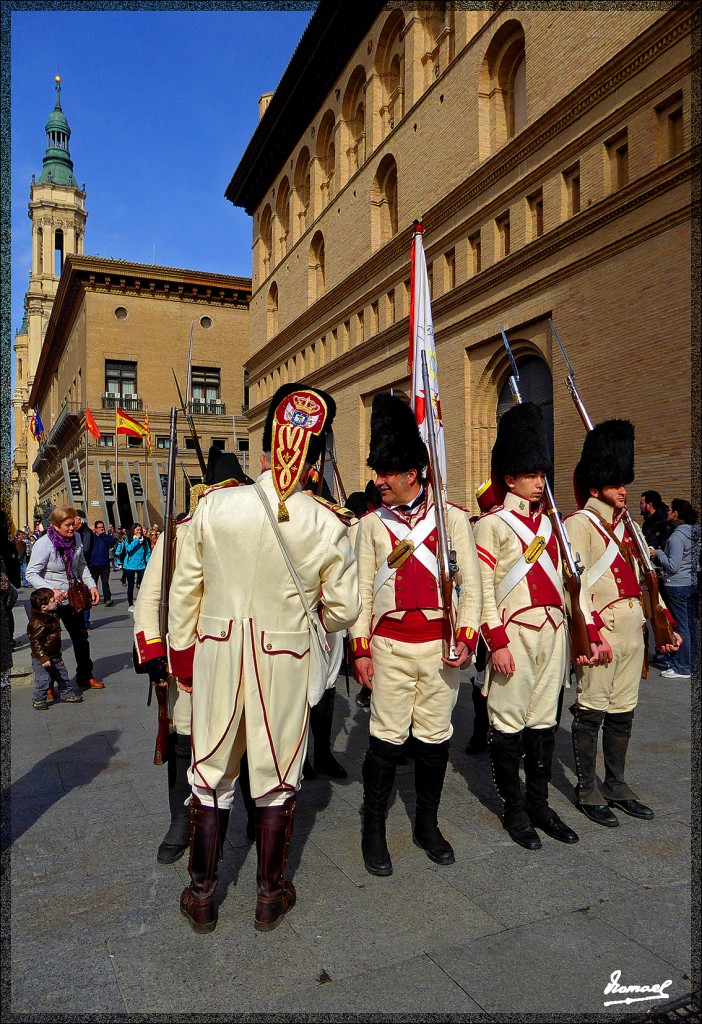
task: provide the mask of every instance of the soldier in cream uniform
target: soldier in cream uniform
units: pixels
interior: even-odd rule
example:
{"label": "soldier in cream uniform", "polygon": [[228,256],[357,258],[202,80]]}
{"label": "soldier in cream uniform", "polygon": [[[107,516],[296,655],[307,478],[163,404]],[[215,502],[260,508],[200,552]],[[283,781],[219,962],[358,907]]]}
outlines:
{"label": "soldier in cream uniform", "polygon": [[[361,518],[357,526],[355,543],[363,610],[350,632],[350,652],[355,680],[372,691],[370,711],[370,743],[363,767],[364,791],[362,852],[367,871],[385,877],[393,872],[386,840],[385,819],[388,799],[411,726],[414,746],[417,805],[413,838],[434,862],[444,865],[455,862],[454,850],[438,828],[437,814],[448,760],[452,713],[458,696],[459,671],[476,649],[481,603],[480,571],[467,515],[462,509],[449,505],[447,518],[450,546],[456,551],[460,592],[457,610],[457,658],[452,662],[442,657],[443,618],[437,560],[438,534],[432,493],[424,480],[429,460],[411,409],[398,397],[381,393],[373,399],[369,464],[376,472],[383,505]],[[410,541],[412,551],[400,566],[389,557],[402,541]]]}
{"label": "soldier in cream uniform", "polygon": [[[189,825],[190,813],[187,804],[191,791],[188,774],[191,758],[191,694],[177,687],[172,679],[168,689],[174,731],[169,735],[168,794],[171,819],[169,828],[157,851],[158,863],[169,864],[178,860],[189,847],[190,837]],[[134,639],[138,664],[148,666],[150,682],[160,682],[168,677],[165,640],[160,633],[159,615],[162,577],[164,533],[160,534],[146,568],[135,606],[134,621]],[[215,485],[235,487],[252,481],[244,474],[235,454],[222,452],[214,446],[209,450],[205,485],[199,484],[192,487],[189,515],[176,524],[175,559],[177,563],[192,515],[196,508],[200,495],[210,486]],[[250,795],[246,786],[240,785],[249,814]]]}
{"label": "soldier in cream uniform", "polygon": [[[581,458],[576,468],[574,480],[579,510],[565,521],[575,556],[583,566],[585,586],[591,597],[596,620],[610,654],[606,667],[582,667],[578,672],[577,700],[570,710],[573,715],[572,736],[578,784],[578,808],[593,822],[615,828],[619,823],[612,806],[640,819],[652,819],[654,811],[639,801],[624,779],[626,757],[644,664],[645,624],[641,587],[634,548],[622,522],[626,499],[626,487],[634,478],[634,427],[626,420],[603,421],[586,435]],[[600,727],[606,776],[601,791],[596,780],[596,754]],[[678,648],[672,646],[663,648],[665,654]],[[681,638],[675,633],[676,646]]]}
{"label": "soldier in cream uniform", "polygon": [[247,749],[252,796],[256,801],[257,885],[255,928],[269,931],[296,902],[295,888],[284,878],[298,786],[306,750],[309,714],[308,691],[311,642],[309,620],[265,506],[276,516],[286,549],[312,609],[317,609],[325,631],[336,632],[349,627],[361,612],[356,565],[346,529],[331,511],[300,492],[310,468],[320,454],[335,411],[331,397],[315,389],[285,385],[271,401],[263,437],[262,473],[254,486],[214,489],[201,498],[179,557],[170,591],[169,656],[172,671],[192,694],[192,771],[190,883],[181,896],[181,909],[196,932],[213,931],[217,921],[212,899],[216,885],[219,836],[225,833],[241,757]]}
{"label": "soldier in cream uniform", "polygon": [[[541,500],[547,473],[553,469],[540,409],[531,402],[510,408],[500,420],[492,457],[493,494],[505,502],[480,518],[473,527],[483,580],[482,634],[491,655],[485,685],[490,725],[488,749],[496,790],[504,802],[504,825],[512,840],[527,849],[539,849],[542,844],[534,826],[563,843],[577,843],[578,837],[548,805],[548,789],[554,748],[558,699],[568,671],[569,653],[565,599],[559,547]],[[599,637],[586,596],[581,593],[581,606],[586,619],[592,658],[599,659]],[[520,754],[523,748],[526,780],[526,801],[522,793],[519,775]]]}

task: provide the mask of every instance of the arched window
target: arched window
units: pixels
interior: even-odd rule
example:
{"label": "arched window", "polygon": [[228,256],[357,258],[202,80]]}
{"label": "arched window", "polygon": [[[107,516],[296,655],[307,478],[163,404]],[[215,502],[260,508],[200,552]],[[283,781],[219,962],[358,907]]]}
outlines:
{"label": "arched window", "polygon": [[325,252],[324,239],[321,231],[317,231],[313,237],[309,252],[308,273],[308,302],[311,303],[317,300],[323,293],[325,289]]}
{"label": "arched window", "polygon": [[278,189],[276,204],[276,212],[279,232],[278,237],[278,242],[280,257],[281,259],[287,254],[290,238],[290,186],[287,176],[282,179]]}
{"label": "arched window", "polygon": [[278,285],[273,281],[268,293],[267,306],[267,340],[271,339],[277,334],[279,329],[278,312]]}
{"label": "arched window", "polygon": [[39,227],[37,230],[37,257],[36,261],[37,271],[39,274],[43,273],[44,267],[44,253],[43,249],[44,247],[43,228]]}
{"label": "arched window", "polygon": [[383,130],[383,136],[387,134],[403,116],[404,70],[405,55],[404,50],[404,13],[399,9],[394,9],[387,19],[378,41],[375,70],[381,81],[381,102],[380,113]]}
{"label": "arched window", "polygon": [[342,111],[347,127],[348,138],[347,157],[348,172],[351,176],[365,162],[366,154],[365,98],[366,82],[366,76],[365,69],[359,65],[354,71],[350,77],[343,103]]}
{"label": "arched window", "polygon": [[334,176],[335,172],[335,117],[332,111],[328,110],[322,119],[317,137],[316,155],[319,162],[320,172],[321,206],[326,207],[335,190]]}
{"label": "arched window", "polygon": [[299,236],[304,233],[308,224],[308,214],[310,202],[310,157],[308,149],[304,147],[299,154],[295,171],[295,188],[297,196],[297,214],[299,222]]}
{"label": "arched window", "polygon": [[480,158],[484,159],[503,145],[526,125],[527,119],[527,102],[526,59],[524,30],[517,20],[508,20],[496,33],[489,45],[481,68],[478,101],[479,105],[479,146]]}
{"label": "arched window", "polygon": [[371,207],[372,219],[371,232],[372,248],[376,249],[386,243],[397,233],[398,224],[397,167],[394,157],[389,153],[380,162],[374,181],[371,199]]}
{"label": "arched window", "polygon": [[54,246],[54,272],[55,276],[60,277],[62,270],[64,258],[64,237],[63,232],[60,228],[55,231]]}
{"label": "arched window", "polygon": [[261,280],[265,279],[270,271],[271,267],[272,245],[272,213],[270,205],[267,204],[261,216],[260,227],[260,233],[261,251],[260,260]]}
{"label": "arched window", "polygon": [[[550,451],[553,457],[554,444],[553,378],[550,367],[540,356],[528,355],[517,360],[520,377],[519,386],[522,399],[534,403],[542,409]],[[514,404],[509,384],[509,377],[502,386],[498,400],[496,418],[498,422],[502,415]],[[509,341],[513,346],[519,342]]]}

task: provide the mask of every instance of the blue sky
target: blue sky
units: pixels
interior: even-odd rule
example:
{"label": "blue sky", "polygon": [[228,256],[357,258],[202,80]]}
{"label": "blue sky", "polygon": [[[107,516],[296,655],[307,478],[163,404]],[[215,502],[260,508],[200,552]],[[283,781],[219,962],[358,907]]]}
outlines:
{"label": "blue sky", "polygon": [[258,100],[261,93],[274,90],[312,14],[312,4],[303,10],[239,10],[223,4],[220,10],[13,11],[11,16],[12,212],[12,333],[20,326],[31,260],[31,238],[27,207],[32,172],[39,176],[46,144],[44,126],[55,102],[54,77],[58,70],[62,78],[62,106],[71,127],[70,151],[78,184],[86,183],[88,217],[84,252],[107,257],[246,276],[251,276],[251,219],[223,197],[225,189],[258,121]]}

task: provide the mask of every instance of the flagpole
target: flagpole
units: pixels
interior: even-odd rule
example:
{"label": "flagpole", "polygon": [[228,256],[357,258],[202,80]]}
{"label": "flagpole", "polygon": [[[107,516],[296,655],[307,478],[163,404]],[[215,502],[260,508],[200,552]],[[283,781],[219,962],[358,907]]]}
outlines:
{"label": "flagpole", "polygon": [[[144,489],[145,499],[145,509],[147,518],[150,518],[148,510],[148,465],[149,443],[150,435],[148,432],[144,439],[145,465],[145,485]],[[148,407],[146,407],[146,424],[148,430]]]}
{"label": "flagpole", "polygon": [[85,490],[84,497],[86,508],[86,515],[88,515],[89,499],[89,486],[88,482],[89,460],[89,447],[87,426],[86,424],[85,433]]}
{"label": "flagpole", "polygon": [[116,514],[115,518],[121,528],[121,517],[118,500],[118,478],[119,474],[118,463],[118,407],[115,405],[115,510]]}

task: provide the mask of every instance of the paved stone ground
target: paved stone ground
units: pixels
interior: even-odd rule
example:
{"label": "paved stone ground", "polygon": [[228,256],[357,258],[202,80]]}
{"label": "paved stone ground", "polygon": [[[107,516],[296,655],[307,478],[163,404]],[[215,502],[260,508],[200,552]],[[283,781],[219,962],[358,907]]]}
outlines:
{"label": "paved stone ground", "polygon": [[[629,781],[657,815],[650,824],[620,815],[620,829],[599,828],[576,812],[568,711],[557,739],[552,804],[582,838],[571,848],[545,838],[542,851],[528,852],[512,843],[501,826],[486,756],[470,758],[463,753],[473,720],[467,677],[454,717],[455,731],[440,818],[458,854],[455,866],[435,867],[412,842],[413,764],[401,770],[389,817],[389,843],[396,871],[390,879],[373,878],[364,869],[360,853],[361,766],[367,743],[368,716],[338,682],[334,746],[350,774],[347,783],[308,782],[300,793],[291,860],[299,903],[272,934],[254,932],[255,850],[246,840],[239,796],[231,820],[217,896],[220,924],[211,936],[194,935],[179,912],[179,895],[187,880],[187,857],[172,866],[158,866],[154,855],[167,825],[166,768],[152,766],[157,707],[146,708],[147,682],[133,673],[125,593],[114,575],[116,605],[94,610],[91,642],[96,670],[107,689],[86,692],[84,704],[33,711],[30,678],[15,675],[11,689],[3,691],[3,712],[11,711],[12,1014],[51,1014],[359,1014],[482,1016],[537,1014],[619,1015],[662,1005],[649,1002],[605,1008],[604,990],[614,970],[621,970],[620,984],[650,985],[667,981],[671,1000],[691,991],[690,682],[662,680],[655,670],[644,684],[629,760]],[[16,653],[17,672],[29,666],[25,646]],[[17,634],[22,637],[27,617],[17,607]]]}

